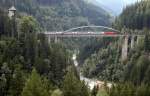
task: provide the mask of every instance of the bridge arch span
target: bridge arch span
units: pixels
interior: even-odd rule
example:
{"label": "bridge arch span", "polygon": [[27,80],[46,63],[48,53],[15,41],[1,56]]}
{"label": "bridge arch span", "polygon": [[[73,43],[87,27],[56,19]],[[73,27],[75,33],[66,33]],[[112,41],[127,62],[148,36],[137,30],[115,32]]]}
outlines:
{"label": "bridge arch span", "polygon": [[94,26],[82,26],[73,28],[63,31],[63,33],[72,32],[75,30],[79,29],[88,28],[101,28],[110,30],[116,32],[121,32],[113,28],[105,26],[96,26],[92,25]]}

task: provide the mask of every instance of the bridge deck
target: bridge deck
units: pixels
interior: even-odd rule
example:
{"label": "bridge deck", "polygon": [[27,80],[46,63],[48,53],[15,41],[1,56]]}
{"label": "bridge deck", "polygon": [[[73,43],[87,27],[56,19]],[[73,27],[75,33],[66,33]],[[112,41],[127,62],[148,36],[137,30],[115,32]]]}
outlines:
{"label": "bridge deck", "polygon": [[60,32],[46,32],[42,33],[49,37],[117,37],[132,36],[143,36],[145,35],[133,34],[121,34],[115,33],[111,34],[107,34],[104,32],[64,32],[66,33]]}

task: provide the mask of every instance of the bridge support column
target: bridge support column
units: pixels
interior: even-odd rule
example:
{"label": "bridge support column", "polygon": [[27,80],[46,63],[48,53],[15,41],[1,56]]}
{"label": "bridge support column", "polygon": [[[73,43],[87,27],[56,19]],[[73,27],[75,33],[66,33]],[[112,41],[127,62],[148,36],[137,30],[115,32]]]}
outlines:
{"label": "bridge support column", "polygon": [[139,45],[142,39],[142,37],[138,36],[137,37],[137,45]]}
{"label": "bridge support column", "polygon": [[50,36],[47,36],[48,43],[51,43],[51,39]]}
{"label": "bridge support column", "polygon": [[58,43],[58,39],[57,36],[55,36],[54,41],[56,43]]}
{"label": "bridge support column", "polygon": [[131,39],[131,49],[134,49],[135,45],[135,36],[132,36]]}
{"label": "bridge support column", "polygon": [[129,37],[127,36],[125,36],[124,41],[122,42],[124,42],[122,46],[122,61],[126,60],[127,59],[128,51],[128,41]]}

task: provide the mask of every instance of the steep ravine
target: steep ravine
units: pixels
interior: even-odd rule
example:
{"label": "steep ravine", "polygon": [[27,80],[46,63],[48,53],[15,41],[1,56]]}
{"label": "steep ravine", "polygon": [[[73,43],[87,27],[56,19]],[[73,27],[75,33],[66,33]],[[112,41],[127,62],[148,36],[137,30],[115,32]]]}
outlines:
{"label": "steep ravine", "polygon": [[[80,75],[80,80],[85,81],[86,85],[87,83],[89,87],[91,90],[95,87],[93,86],[99,86],[99,88],[102,88],[103,84],[104,86],[104,81],[100,81],[95,79],[92,79],[84,77],[80,71],[81,70],[78,70]],[[72,57],[72,59],[74,63],[74,65],[78,68],[76,69],[80,69],[78,65],[77,56],[77,55],[75,52]],[[107,87],[111,88],[112,84],[113,83],[107,83]]]}

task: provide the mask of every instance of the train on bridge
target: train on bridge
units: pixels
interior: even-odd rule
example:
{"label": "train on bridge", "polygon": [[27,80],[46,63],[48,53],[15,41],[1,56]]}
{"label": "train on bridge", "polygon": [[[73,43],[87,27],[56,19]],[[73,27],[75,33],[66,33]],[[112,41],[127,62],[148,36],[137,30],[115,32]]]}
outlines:
{"label": "train on bridge", "polygon": [[110,32],[112,31],[108,32],[46,32],[43,34],[48,35],[117,35],[119,33],[115,32]]}

